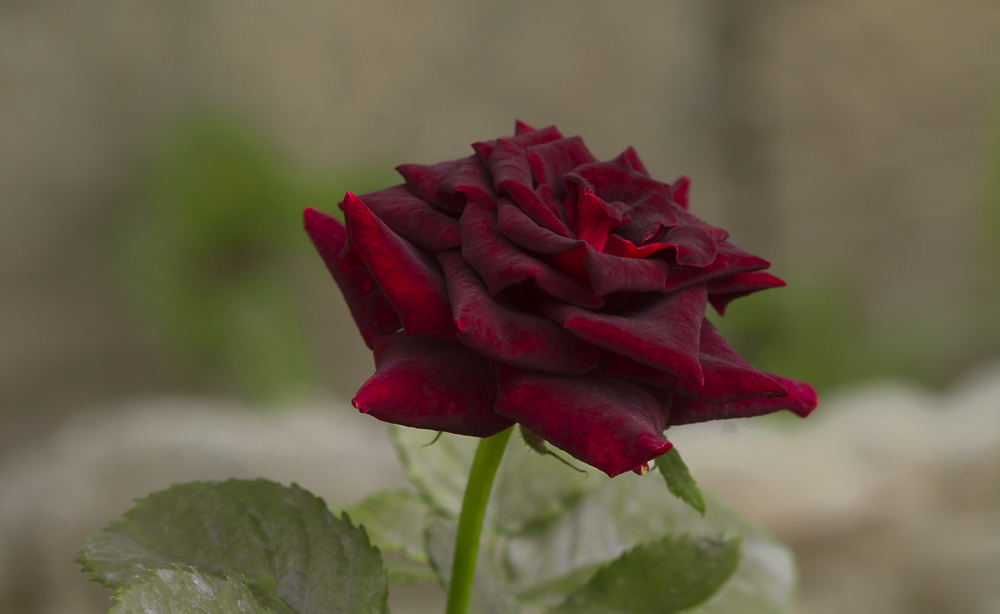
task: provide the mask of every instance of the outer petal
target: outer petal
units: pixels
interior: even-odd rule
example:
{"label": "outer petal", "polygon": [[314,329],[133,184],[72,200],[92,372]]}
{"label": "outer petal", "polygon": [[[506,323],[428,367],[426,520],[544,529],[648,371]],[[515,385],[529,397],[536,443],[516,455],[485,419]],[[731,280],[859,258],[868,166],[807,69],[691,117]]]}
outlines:
{"label": "outer petal", "polygon": [[546,310],[546,315],[588,342],[639,362],[702,383],[702,371],[699,361],[699,351],[701,324],[707,300],[704,286],[697,286],[677,293],[655,297],[652,303],[640,308],[627,309],[617,315],[590,312],[573,306],[565,305],[553,306]]}
{"label": "outer petal", "polygon": [[352,315],[367,346],[372,349],[374,338],[388,334],[400,329],[402,325],[395,310],[387,300],[367,269],[363,266],[351,265],[340,260],[339,255],[347,240],[345,228],[334,218],[308,207],[304,212],[305,228],[311,239],[341,291]]}
{"label": "outer petal", "polygon": [[665,426],[660,404],[652,394],[638,385],[618,379],[568,378],[498,366],[498,396],[496,406],[497,413],[517,421],[574,457],[603,471],[612,477],[637,468],[673,447],[660,434]]}
{"label": "outer petal", "polygon": [[363,195],[358,197],[366,207],[399,236],[411,243],[436,254],[460,246],[460,232],[457,221],[451,217],[442,213],[415,195],[405,186],[401,185]]}
{"label": "outer petal", "polygon": [[671,186],[673,198],[677,205],[686,210],[689,208],[689,193],[691,181],[689,177],[681,175]]}
{"label": "outer petal", "polygon": [[710,403],[721,404],[754,397],[771,397],[787,395],[786,389],[773,379],[750,365],[732,349],[719,332],[706,318],[702,320],[699,361],[703,371],[704,381],[702,385],[615,354],[608,354],[606,370],[607,375],[626,379],[661,389],[673,391],[686,397]]}
{"label": "outer petal", "polygon": [[692,286],[739,273],[761,270],[771,266],[768,261],[743,251],[726,241],[718,243],[718,255],[712,263],[704,267],[677,265],[671,267],[670,274],[664,292],[672,292]]}
{"label": "outer petal", "polygon": [[600,350],[569,333],[547,319],[506,308],[492,299],[475,273],[462,259],[457,251],[441,253],[438,258],[444,269],[454,310],[454,319],[459,329],[458,340],[482,355],[504,363],[520,367],[569,375],[582,375],[596,368]]}
{"label": "outer petal", "polygon": [[596,294],[602,296],[616,292],[640,292],[659,291],[666,287],[669,277],[670,263],[656,258],[642,259],[623,257],[600,252],[589,248],[583,258],[583,266]]}
{"label": "outer petal", "polygon": [[358,199],[349,192],[345,200],[345,216],[349,221],[352,242],[374,278],[398,314],[407,334],[452,338],[457,331],[453,322],[444,278],[437,264],[393,232]]}
{"label": "outer petal", "polygon": [[713,404],[674,395],[673,404],[669,410],[668,421],[669,426],[732,418],[751,417],[788,409],[800,417],[807,417],[817,405],[816,393],[808,383],[781,377],[773,374],[766,374],[789,390],[788,395],[770,398],[761,397],[742,400],[726,404]]}
{"label": "outer petal", "polygon": [[488,437],[510,426],[511,421],[495,413],[496,385],[495,364],[459,343],[420,336],[409,336],[397,333],[376,339],[374,346],[377,371],[359,390],[352,402],[356,408],[385,422],[478,437]]}
{"label": "outer petal", "polygon": [[724,315],[726,306],[734,300],[765,289],[787,285],[784,281],[766,272],[759,271],[757,272],[739,273],[707,282],[707,286],[710,302],[720,315]]}
{"label": "outer petal", "polygon": [[634,148],[630,146],[623,152],[619,155],[618,159],[624,162],[635,171],[643,175],[649,176],[649,172],[643,164]]}
{"label": "outer petal", "polygon": [[470,203],[463,214],[460,224],[463,239],[462,256],[485,280],[492,296],[505,289],[531,278],[539,288],[549,295],[563,301],[591,308],[599,307],[604,303],[591,290],[569,276],[530,256],[513,245],[497,232],[496,213],[487,210],[478,203]]}
{"label": "outer petal", "polygon": [[438,185],[462,165],[465,159],[459,159],[439,163],[435,165],[405,164],[397,166],[395,170],[403,177],[408,188],[421,199],[437,207],[458,213],[465,205],[466,199],[464,194],[444,194],[438,191]]}
{"label": "outer petal", "polygon": [[436,189],[438,193],[449,195],[463,194],[470,200],[484,203],[495,204],[498,197],[486,168],[482,165],[476,156],[466,158],[437,184]]}

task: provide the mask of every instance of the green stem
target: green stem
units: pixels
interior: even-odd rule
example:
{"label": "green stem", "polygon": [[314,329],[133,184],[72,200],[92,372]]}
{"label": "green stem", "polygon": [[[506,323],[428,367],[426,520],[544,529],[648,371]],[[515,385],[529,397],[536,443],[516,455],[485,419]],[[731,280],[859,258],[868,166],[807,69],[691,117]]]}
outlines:
{"label": "green stem", "polygon": [[495,476],[513,429],[513,426],[498,434],[482,439],[479,444],[472,464],[460,514],[449,591],[446,614],[466,614],[470,603],[483,521]]}

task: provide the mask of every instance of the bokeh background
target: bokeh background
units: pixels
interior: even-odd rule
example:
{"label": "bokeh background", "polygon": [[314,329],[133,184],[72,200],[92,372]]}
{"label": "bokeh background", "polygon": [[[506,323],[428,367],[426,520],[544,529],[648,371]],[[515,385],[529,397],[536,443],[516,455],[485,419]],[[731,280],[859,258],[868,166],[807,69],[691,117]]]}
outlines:
{"label": "bokeh background", "polygon": [[[333,212],[346,190],[362,193],[398,182],[390,168],[404,162],[428,163],[468,155],[470,142],[512,132],[514,118],[582,136],[598,157],[609,158],[634,145],[656,179],[692,176],[692,212],[730,231],[737,245],[768,258],[791,285],[736,302],[721,324],[734,345],[758,367],[812,381],[824,398],[862,383],[890,379],[928,390],[949,390],[970,373],[1000,358],[1000,9],[996,0],[517,0],[512,2],[364,0],[263,2],[256,0],[4,0],[0,7],[0,468],[12,476],[84,422],[96,423],[140,398],[222,399],[249,414],[272,414],[308,400],[340,408],[374,368],[335,287],[301,231],[301,209],[307,205]],[[54,612],[44,569],[0,593],[15,613]],[[981,608],[932,611],[996,612],[1000,602],[983,600]]]}

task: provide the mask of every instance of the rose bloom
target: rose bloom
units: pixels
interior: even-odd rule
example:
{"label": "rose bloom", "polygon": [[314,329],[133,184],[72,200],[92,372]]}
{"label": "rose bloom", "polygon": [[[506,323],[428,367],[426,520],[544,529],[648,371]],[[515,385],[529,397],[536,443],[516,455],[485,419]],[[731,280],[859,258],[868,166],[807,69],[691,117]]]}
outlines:
{"label": "rose bloom", "polygon": [[373,350],[377,370],[352,399],[357,409],[389,423],[487,438],[517,422],[574,457],[613,476],[628,470],[644,471],[650,461],[672,447],[662,434],[667,426],[764,414],[786,409],[804,417],[816,406],[816,394],[808,384],[756,370],[737,354],[704,315],[709,303],[721,314],[732,299],[785,283],[762,270],[770,264],[729,244],[727,234],[688,213],[688,177],[669,184],[653,180],[632,148],[606,163],[596,160],[579,137],[564,138],[554,127],[536,130],[518,121],[515,136],[473,143],[474,155],[430,166],[407,164],[396,167],[406,183],[360,196],[349,193],[340,204],[346,224],[313,209],[305,210],[305,228],[341,290],[366,344]]}

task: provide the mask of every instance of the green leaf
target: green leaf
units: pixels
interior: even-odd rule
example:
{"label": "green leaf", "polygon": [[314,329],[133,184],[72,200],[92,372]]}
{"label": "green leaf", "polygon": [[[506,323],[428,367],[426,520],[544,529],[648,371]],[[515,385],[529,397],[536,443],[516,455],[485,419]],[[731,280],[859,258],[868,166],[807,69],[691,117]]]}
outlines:
{"label": "green leaf", "polygon": [[434,511],[423,498],[416,494],[404,491],[383,491],[370,496],[358,503],[345,509],[355,523],[365,528],[372,543],[384,552],[398,552],[411,561],[424,563],[428,560],[425,552],[424,533],[427,526],[434,515]]}
{"label": "green leaf", "polygon": [[159,569],[141,581],[115,594],[118,603],[108,614],[269,614],[269,610],[260,604],[243,581],[230,577],[217,577],[194,571]]}
{"label": "green leaf", "polygon": [[384,491],[370,496],[345,510],[354,521],[366,530],[372,543],[384,553],[399,553],[401,560],[385,560],[389,581],[396,584],[409,584],[415,582],[437,580],[437,576],[427,564],[428,560],[425,550],[425,529],[437,513],[419,494],[403,491]]}
{"label": "green leaf", "polygon": [[555,614],[670,614],[691,608],[707,600],[733,573],[740,558],[738,537],[693,537],[689,535],[669,535],[656,541],[640,545],[598,570],[588,583],[573,593],[558,607],[551,611]]}
{"label": "green leaf", "polygon": [[364,531],[353,526],[346,514],[338,520],[320,499],[295,485],[287,487],[265,480],[231,480],[219,483],[198,482],[176,485],[138,501],[123,517],[87,539],[78,559],[92,579],[112,588],[127,587],[150,575],[150,570],[171,570],[176,566],[191,567],[201,573],[243,576],[256,600],[277,614],[308,614],[331,611],[368,614],[387,611],[387,579],[379,551],[371,545]]}
{"label": "green leaf", "polygon": [[[445,434],[432,435],[430,431],[390,425],[389,432],[408,479],[435,509],[446,516],[457,517],[460,511],[469,471],[479,438]],[[434,440],[433,445],[426,445]]]}
{"label": "green leaf", "polygon": [[601,566],[634,548],[672,534],[713,537],[723,533],[742,537],[742,555],[735,572],[713,597],[690,612],[705,614],[739,613],[770,614],[787,611],[793,599],[796,578],[793,558],[790,551],[772,540],[717,501],[711,499],[705,517],[669,493],[658,479],[626,474],[610,479],[598,475],[599,487],[586,494],[562,516],[554,521],[508,537],[504,542],[502,557],[512,588],[521,599],[551,606],[559,604],[565,595],[585,585]]}
{"label": "green leaf", "polygon": [[[483,551],[488,560],[498,561],[502,583],[518,600],[552,608],[562,602],[566,595],[586,584],[599,568],[639,545],[661,539],[666,535],[687,533],[696,537],[730,534],[742,537],[742,556],[733,575],[712,598],[690,611],[700,614],[774,614],[787,611],[793,599],[796,580],[793,554],[722,504],[702,492],[708,504],[704,518],[689,505],[671,494],[658,477],[623,474],[611,480],[596,470],[583,476],[549,457],[541,457],[526,445],[511,443],[499,471],[484,526]],[[445,433],[432,447],[420,448],[434,437],[431,432],[395,427],[393,437],[407,471],[424,497],[436,508],[458,510],[477,440]]]}
{"label": "green leaf", "polygon": [[706,509],[704,500],[686,465],[677,451],[675,446],[665,454],[656,459],[656,467],[665,479],[669,491],[675,496],[688,504],[704,516]]}

